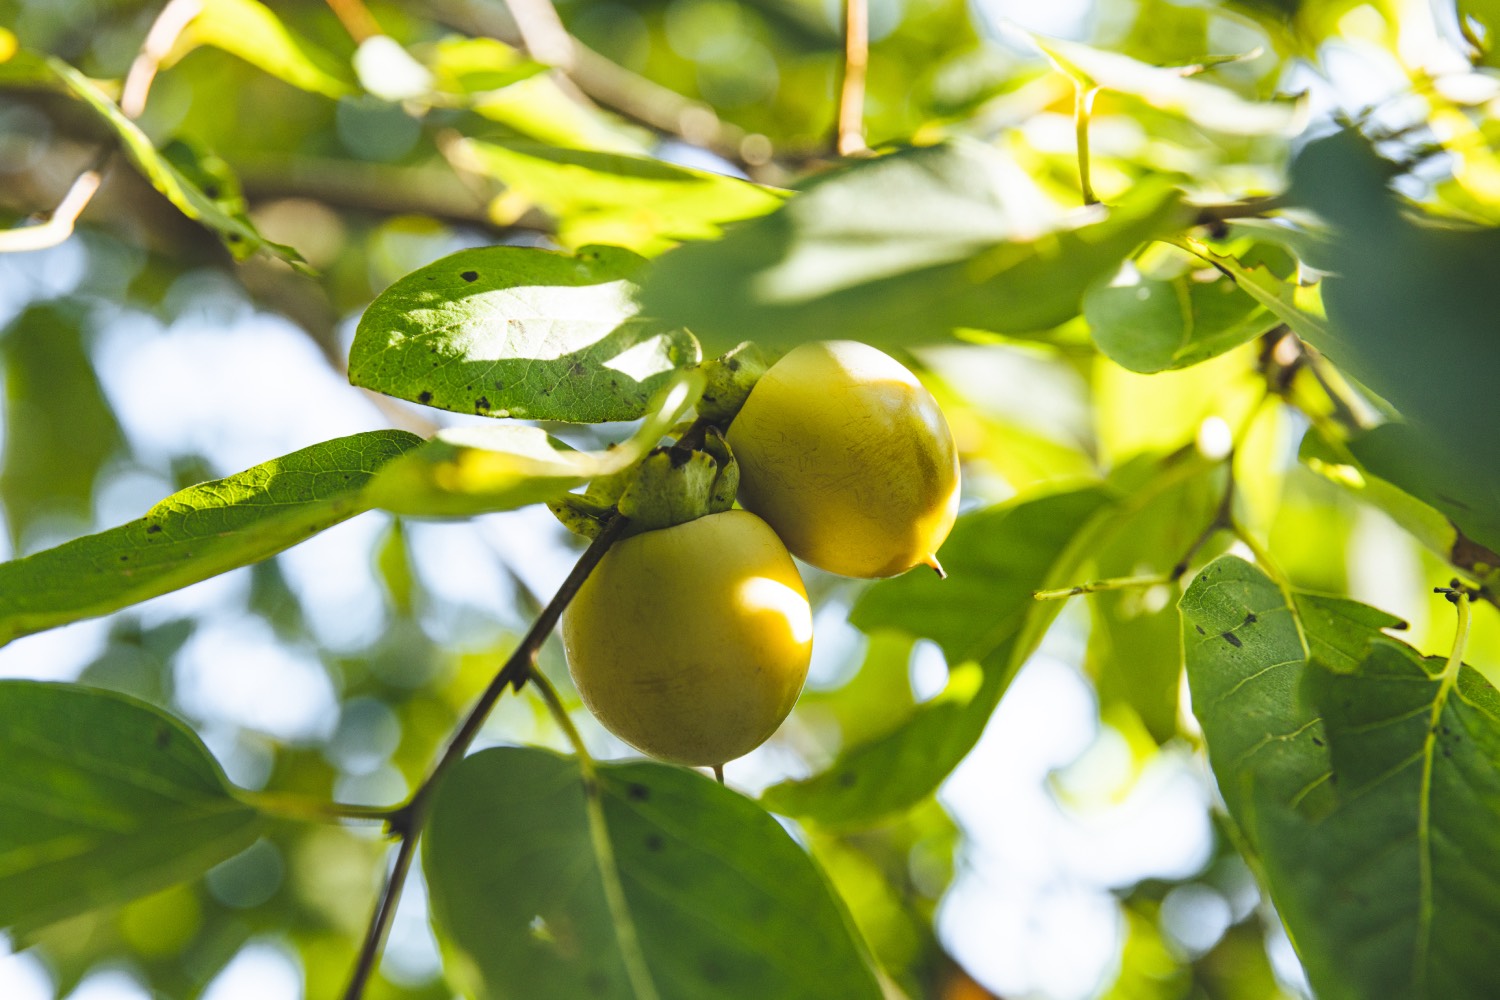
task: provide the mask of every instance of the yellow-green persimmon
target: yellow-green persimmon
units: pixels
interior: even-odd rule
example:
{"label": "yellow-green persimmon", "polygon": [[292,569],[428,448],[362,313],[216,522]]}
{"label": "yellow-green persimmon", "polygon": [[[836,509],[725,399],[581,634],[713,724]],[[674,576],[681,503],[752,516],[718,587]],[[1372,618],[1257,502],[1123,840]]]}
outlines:
{"label": "yellow-green persimmon", "polygon": [[753,750],[774,732],[794,706],[806,676],[812,648],[811,609],[799,573],[781,540],[761,518],[744,511],[726,511],[616,542],[587,579],[561,618],[561,633],[571,674],[585,704],[607,729],[635,748],[658,759],[696,766],[716,766]]}
{"label": "yellow-green persimmon", "polygon": [[832,341],[799,345],[762,375],[731,425],[727,437],[740,467],[739,502],[771,524],[793,554],[822,569],[852,577],[873,578],[893,576],[922,563],[940,570],[935,554],[953,526],[959,499],[959,464],[953,436],[935,399],[908,369],[881,351],[858,342]]}

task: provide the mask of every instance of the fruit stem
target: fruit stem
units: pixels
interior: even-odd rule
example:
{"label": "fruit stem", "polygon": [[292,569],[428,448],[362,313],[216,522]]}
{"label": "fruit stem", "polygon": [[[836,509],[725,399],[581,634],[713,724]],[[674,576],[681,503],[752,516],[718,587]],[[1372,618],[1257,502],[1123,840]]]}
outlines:
{"label": "fruit stem", "polygon": [[722,785],[724,783],[723,764],[717,764],[712,767],[715,779]]}
{"label": "fruit stem", "polygon": [[934,554],[929,554],[921,563],[927,566],[934,570],[940,580],[946,580],[948,575]]}

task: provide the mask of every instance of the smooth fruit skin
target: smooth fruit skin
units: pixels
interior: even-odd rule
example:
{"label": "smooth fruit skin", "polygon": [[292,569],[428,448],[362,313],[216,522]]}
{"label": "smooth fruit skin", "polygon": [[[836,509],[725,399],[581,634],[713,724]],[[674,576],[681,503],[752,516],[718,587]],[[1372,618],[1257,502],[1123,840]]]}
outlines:
{"label": "smooth fruit skin", "polygon": [[771,524],[793,554],[824,570],[852,577],[875,578],[894,576],[922,563],[938,568],[935,553],[952,528],[959,502],[959,462],[952,434],[935,399],[904,366],[877,349],[850,340],[801,344],[763,374],[728,430],[728,440],[740,467],[739,502]]}
{"label": "smooth fruit skin", "polygon": [[572,677],[585,704],[607,729],[638,750],[659,759],[694,766],[716,766],[749,752],[773,734],[795,704],[806,676],[812,649],[812,613],[798,570],[777,535],[759,516],[736,510],[710,515],[669,528],[646,532],[615,544],[591,573],[561,618],[561,633]]}

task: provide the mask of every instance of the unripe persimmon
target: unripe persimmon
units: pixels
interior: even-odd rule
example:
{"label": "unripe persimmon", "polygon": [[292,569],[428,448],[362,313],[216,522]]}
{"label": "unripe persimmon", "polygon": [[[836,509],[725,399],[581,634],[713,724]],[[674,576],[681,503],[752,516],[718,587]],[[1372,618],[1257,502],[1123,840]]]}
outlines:
{"label": "unripe persimmon", "polygon": [[935,554],[954,523],[959,499],[959,464],[954,440],[935,399],[906,367],[875,348],[851,340],[801,344],[769,368],[759,380],[731,425],[727,437],[740,468],[739,500],[743,506],[765,518],[793,554],[822,569],[856,578],[892,577],[922,563],[940,570]]}
{"label": "unripe persimmon", "polygon": [[726,511],[616,542],[587,579],[561,618],[561,633],[572,677],[586,705],[606,728],[636,749],[659,759],[695,766],[717,766],[751,751],[775,731],[795,704],[809,666],[812,638],[811,609],[797,569],[779,538],[762,519],[746,511]]}

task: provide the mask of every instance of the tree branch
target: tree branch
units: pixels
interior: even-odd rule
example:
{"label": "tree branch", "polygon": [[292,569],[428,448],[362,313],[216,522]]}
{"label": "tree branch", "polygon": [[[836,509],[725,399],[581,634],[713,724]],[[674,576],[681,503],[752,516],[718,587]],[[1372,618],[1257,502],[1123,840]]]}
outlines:
{"label": "tree branch", "polygon": [[621,536],[629,520],[616,514],[592,542],[522,640],[472,708],[423,783],[407,804],[390,815],[389,831],[401,839],[401,845],[374,912],[344,996],[346,1000],[360,1000],[381,951],[414,856],[415,847],[430,810],[432,795],[444,774],[463,757],[499,698],[507,688],[521,689],[534,675],[537,655],[565,609],[612,544]]}
{"label": "tree branch", "polygon": [[869,21],[867,0],[844,0],[843,12],[844,58],[841,79],[835,148],[839,155],[846,156],[857,155],[868,150],[864,135],[864,98],[869,55]]}

